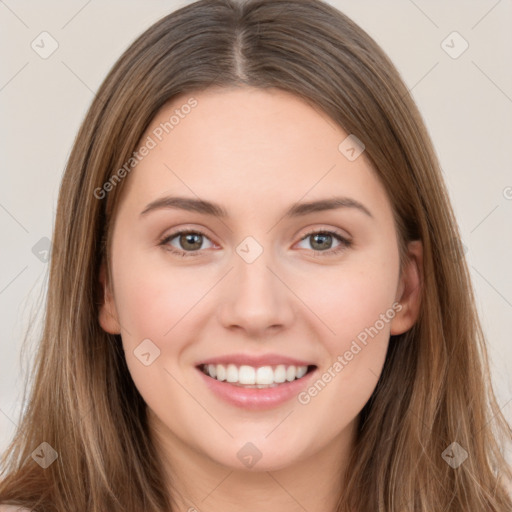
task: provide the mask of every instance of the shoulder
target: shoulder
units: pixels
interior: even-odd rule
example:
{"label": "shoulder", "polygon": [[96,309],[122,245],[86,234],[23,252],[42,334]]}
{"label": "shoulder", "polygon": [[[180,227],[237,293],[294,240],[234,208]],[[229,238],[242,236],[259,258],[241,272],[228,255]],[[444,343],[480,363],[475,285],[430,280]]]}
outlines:
{"label": "shoulder", "polygon": [[29,509],[21,507],[22,506],[12,505],[4,505],[0,504],[0,512],[30,512]]}

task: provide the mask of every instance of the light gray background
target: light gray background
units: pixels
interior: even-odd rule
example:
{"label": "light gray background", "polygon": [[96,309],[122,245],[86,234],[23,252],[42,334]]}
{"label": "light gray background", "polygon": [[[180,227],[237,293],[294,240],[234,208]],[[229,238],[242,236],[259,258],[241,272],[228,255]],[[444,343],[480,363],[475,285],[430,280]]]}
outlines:
{"label": "light gray background", "polygon": [[[0,256],[0,451],[12,436],[20,409],[23,377],[34,351],[21,358],[21,343],[29,323],[33,324],[32,347],[40,333],[41,308],[48,276],[48,266],[31,251],[43,236],[51,239],[59,184],[77,129],[100,83],[125,48],[152,23],[189,1],[49,1],[39,2],[0,0],[0,107],[1,111],[0,220],[1,249]],[[400,71],[424,117],[439,156],[466,247],[483,326],[488,337],[493,379],[499,402],[508,419],[512,421],[512,332],[512,155],[512,4],[510,0],[437,1],[415,0],[372,1],[340,0],[331,2],[365,29],[386,51]],[[40,57],[30,45],[45,30],[58,42],[58,48],[47,60]],[[463,41],[448,35],[456,30],[470,46],[457,58],[452,58],[462,47]]]}

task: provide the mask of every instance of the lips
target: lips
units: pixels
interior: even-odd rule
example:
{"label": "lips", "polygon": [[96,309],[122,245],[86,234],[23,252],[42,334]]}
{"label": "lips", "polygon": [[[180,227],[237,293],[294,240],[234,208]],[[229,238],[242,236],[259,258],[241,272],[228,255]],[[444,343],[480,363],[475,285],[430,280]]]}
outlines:
{"label": "lips", "polygon": [[196,367],[200,367],[204,365],[212,365],[221,364],[226,366],[229,364],[233,364],[237,366],[241,366],[243,365],[255,367],[272,366],[282,365],[289,366],[314,366],[313,362],[276,354],[254,355],[242,354],[229,354],[231,355],[220,356],[207,359],[201,361],[196,364]]}

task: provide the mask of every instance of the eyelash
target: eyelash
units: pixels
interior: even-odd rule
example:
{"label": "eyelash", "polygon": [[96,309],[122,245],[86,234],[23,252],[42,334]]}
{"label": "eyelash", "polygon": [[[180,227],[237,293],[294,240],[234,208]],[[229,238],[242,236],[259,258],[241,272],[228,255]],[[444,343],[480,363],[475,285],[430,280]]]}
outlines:
{"label": "eyelash", "polygon": [[[335,256],[352,246],[352,242],[337,232],[329,230],[312,230],[304,235],[300,240],[300,242],[315,234],[326,234],[331,235],[341,243],[338,247],[324,251],[312,251],[322,257],[326,257]],[[201,250],[193,251],[181,251],[176,249],[168,244],[171,240],[182,234],[198,234],[204,237],[209,238],[205,233],[198,229],[191,230],[189,229],[182,229],[164,237],[164,238],[160,240],[158,245],[163,246],[165,250],[182,257],[193,257],[201,255]]]}

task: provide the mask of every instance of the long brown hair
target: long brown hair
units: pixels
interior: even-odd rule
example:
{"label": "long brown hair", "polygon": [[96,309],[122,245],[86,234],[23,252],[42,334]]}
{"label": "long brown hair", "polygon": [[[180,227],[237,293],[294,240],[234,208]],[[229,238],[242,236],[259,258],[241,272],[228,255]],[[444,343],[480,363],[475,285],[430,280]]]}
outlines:
{"label": "long brown hair", "polygon": [[[149,28],[124,52],[101,85],[77,135],[61,184],[55,224],[44,329],[33,369],[30,395],[15,435],[3,458],[0,500],[42,511],[157,512],[174,510],[148,430],[145,404],[130,376],[119,336],[105,333],[98,324],[98,307],[103,295],[97,278],[102,261],[109,262],[111,227],[119,197],[128,177],[116,183],[102,200],[97,192],[130,160],[150,122],[161,107],[175,96],[217,86],[275,87],[296,94],[325,112],[346,131],[360,139],[392,203],[401,249],[408,240],[421,240],[424,252],[421,313],[414,327],[402,335],[392,336],[383,371],[372,396],[361,412],[358,434],[337,511],[424,512],[511,511],[512,502],[503,482],[512,478],[501,448],[512,433],[496,402],[490,379],[485,340],[476,312],[468,268],[460,247],[458,228],[432,145],[419,113],[400,76],[380,47],[360,28],[339,11],[320,0],[201,0],[174,11]],[[51,447],[59,457],[44,470],[32,454],[37,449],[50,463]],[[448,464],[446,454],[462,453],[469,457],[457,467]]]}

